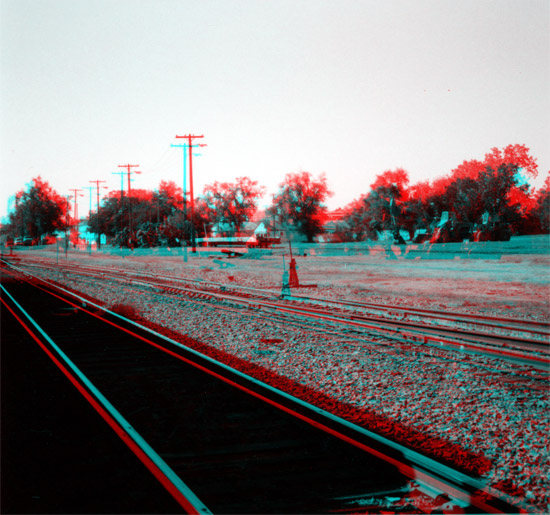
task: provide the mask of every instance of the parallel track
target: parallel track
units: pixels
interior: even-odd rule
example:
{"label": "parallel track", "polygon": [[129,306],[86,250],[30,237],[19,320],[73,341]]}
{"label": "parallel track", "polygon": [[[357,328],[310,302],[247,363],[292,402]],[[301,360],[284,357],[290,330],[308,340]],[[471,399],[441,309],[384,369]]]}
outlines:
{"label": "parallel track", "polygon": [[[517,512],[502,493],[489,489],[478,479],[468,476],[275,389],[117,315],[103,312],[100,307],[42,281],[21,280],[24,276],[10,272],[3,274],[2,305],[27,323],[42,347],[64,366],[89,399],[108,412],[124,438],[128,437],[156,465],[161,481],[186,510],[205,513],[209,510],[226,513],[351,512],[373,509],[411,510],[407,503],[416,502],[418,511],[432,509],[438,493],[472,512]],[[410,483],[413,479],[424,495],[411,500]],[[390,497],[394,498],[394,506],[382,506]]]}
{"label": "parallel track", "polygon": [[[269,312],[309,318],[342,327],[355,328],[387,337],[445,349],[459,350],[468,353],[477,353],[535,366],[546,372],[550,366],[550,324],[544,323],[501,318],[438,312],[394,306],[384,306],[366,303],[328,300],[316,297],[294,296],[278,299],[275,292],[168,276],[157,276],[143,272],[132,272],[104,267],[85,267],[63,264],[62,268],[46,262],[25,262],[25,268],[40,268],[60,273],[114,280],[137,287],[141,285],[156,288],[160,291],[190,296],[200,295],[221,301],[230,302]],[[193,289],[181,285],[190,282],[194,284]],[[379,314],[373,314],[371,310],[377,310]]]}

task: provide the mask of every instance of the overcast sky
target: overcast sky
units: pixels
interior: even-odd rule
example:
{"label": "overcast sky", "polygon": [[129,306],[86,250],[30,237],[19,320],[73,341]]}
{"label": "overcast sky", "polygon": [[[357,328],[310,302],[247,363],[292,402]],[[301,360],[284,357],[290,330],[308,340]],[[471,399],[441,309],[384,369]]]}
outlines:
{"label": "overcast sky", "polygon": [[[155,189],[162,179],[182,182],[182,150],[170,147],[176,134],[204,134],[207,146],[194,161],[195,194],[201,193],[205,184],[248,176],[267,186],[266,204],[287,173],[305,170],[317,175],[325,171],[334,196],[326,203],[331,209],[343,206],[368,190],[376,175],[388,169],[406,168],[412,182],[444,175],[466,159],[481,159],[491,148],[516,143],[526,144],[538,161],[541,180],[550,168],[550,3],[546,0],[216,0],[1,0],[1,177],[0,216],[7,214],[8,198],[39,174],[61,194],[90,185],[88,180],[103,179],[110,189],[120,189],[120,177],[113,174],[122,163],[139,164],[141,172],[131,187]],[[89,206],[89,192],[79,202],[79,213],[85,214]]]}

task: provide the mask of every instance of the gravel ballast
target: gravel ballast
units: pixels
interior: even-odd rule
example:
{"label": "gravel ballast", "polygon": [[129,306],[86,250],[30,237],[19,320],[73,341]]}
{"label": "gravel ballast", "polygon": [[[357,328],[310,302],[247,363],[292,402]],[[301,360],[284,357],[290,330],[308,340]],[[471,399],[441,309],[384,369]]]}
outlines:
{"label": "gravel ballast", "polygon": [[[250,373],[295,393],[359,424],[411,445],[418,449],[487,479],[488,484],[512,496],[515,503],[526,510],[550,511],[548,480],[550,473],[549,443],[550,425],[547,374],[526,365],[514,365],[497,359],[429,348],[365,334],[341,334],[333,328],[308,325],[297,319],[284,321],[265,318],[262,313],[232,305],[157,293],[131,285],[123,287],[116,281],[79,278],[70,274],[40,272],[43,276],[101,301],[107,306],[128,305],[153,326],[199,341],[202,349]],[[299,260],[298,272],[303,283],[317,283],[315,296],[365,300],[390,304],[400,298],[403,304],[425,307],[437,298],[437,305],[451,310],[541,320],[548,319],[548,281],[541,277],[529,281],[520,279],[514,267],[526,274],[526,262],[538,275],[549,264],[540,256],[503,263],[504,269],[489,276],[487,270],[501,264],[476,261],[469,273],[477,277],[464,279],[463,264],[434,262],[435,267],[416,267],[409,262],[391,269],[377,257],[362,272],[365,276],[353,281],[352,275],[358,276],[362,257],[352,256],[337,271],[345,280],[329,273],[335,259],[308,257]],[[148,257],[90,256],[76,253],[68,259],[73,263],[115,266],[155,273],[272,289],[280,288],[280,264],[278,258],[225,260],[228,266],[216,266],[211,258],[191,257],[188,263],[182,263],[179,257]],[[435,291],[436,283],[447,286],[447,292]],[[508,274],[515,275],[516,281],[510,283]],[[418,295],[408,289],[416,284]],[[467,282],[478,288],[468,291]]]}

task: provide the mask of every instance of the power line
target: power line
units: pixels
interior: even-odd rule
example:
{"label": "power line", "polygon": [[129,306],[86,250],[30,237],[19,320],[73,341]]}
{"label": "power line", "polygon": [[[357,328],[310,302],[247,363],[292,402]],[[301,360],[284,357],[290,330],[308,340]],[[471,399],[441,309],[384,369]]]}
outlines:
{"label": "power line", "polygon": [[157,160],[154,165],[146,167],[153,172],[157,172],[161,166],[164,168],[170,164],[174,158],[174,154],[170,152],[171,148],[170,144],[165,150],[161,156]]}

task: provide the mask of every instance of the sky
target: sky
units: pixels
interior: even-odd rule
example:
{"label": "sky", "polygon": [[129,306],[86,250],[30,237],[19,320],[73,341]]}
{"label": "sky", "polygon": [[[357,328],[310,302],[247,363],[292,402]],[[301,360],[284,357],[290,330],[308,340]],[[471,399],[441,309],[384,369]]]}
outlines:
{"label": "sky", "polygon": [[539,163],[539,177],[533,185],[541,186],[550,167],[550,3],[546,0],[41,0],[0,0],[1,169],[0,217],[5,217],[15,192],[25,188],[38,174],[63,196],[80,187],[79,214],[88,214],[91,180],[104,180],[109,190],[120,190],[119,164],[140,164],[131,188],[156,189],[162,179],[183,184],[183,158],[176,135],[198,134],[206,145],[193,160],[194,192],[200,195],[205,185],[248,176],[267,188],[259,207],[267,206],[286,174],[306,170],[317,176],[325,172],[332,195],[325,204],[331,209],[342,207],[367,192],[378,174],[401,167],[408,171],[412,183],[445,175],[465,160],[480,159],[493,148],[517,143],[526,145]]}

